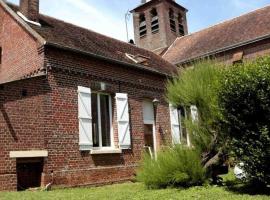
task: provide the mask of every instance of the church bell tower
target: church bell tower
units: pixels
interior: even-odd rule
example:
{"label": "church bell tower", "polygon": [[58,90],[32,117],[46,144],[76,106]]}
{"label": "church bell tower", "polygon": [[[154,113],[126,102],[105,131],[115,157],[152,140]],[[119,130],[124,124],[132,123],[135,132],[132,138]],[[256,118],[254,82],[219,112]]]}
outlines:
{"label": "church bell tower", "polygon": [[177,3],[173,0],[142,0],[140,5],[131,11],[133,13],[133,17],[135,42],[137,46],[154,52],[160,55],[174,42],[176,38],[188,34],[186,14],[188,10]]}

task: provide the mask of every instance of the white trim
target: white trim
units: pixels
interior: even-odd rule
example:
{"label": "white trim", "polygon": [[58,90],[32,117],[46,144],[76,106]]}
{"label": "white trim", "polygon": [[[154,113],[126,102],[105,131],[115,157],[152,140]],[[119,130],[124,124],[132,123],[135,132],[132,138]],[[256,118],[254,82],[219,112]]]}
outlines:
{"label": "white trim", "polygon": [[110,94],[109,96],[109,110],[110,124],[110,128],[111,134],[110,132],[111,136],[111,147],[114,148],[115,148],[114,139],[114,132],[113,127],[112,112],[112,99]]}
{"label": "white trim", "polygon": [[121,154],[122,152],[122,150],[121,149],[107,148],[102,148],[100,149],[92,149],[90,152],[90,154],[94,155],[101,154]]}
{"label": "white trim", "polygon": [[85,87],[79,86],[78,87],[78,93],[82,93],[91,94],[91,90],[88,90],[90,89]]}
{"label": "white trim", "polygon": [[48,151],[46,150],[42,150],[38,151],[10,151],[10,158],[31,158],[44,157],[48,157]]}
{"label": "white trim", "polygon": [[41,24],[37,22],[30,20],[20,12],[18,10],[17,13],[23,20],[27,22],[41,27]]}

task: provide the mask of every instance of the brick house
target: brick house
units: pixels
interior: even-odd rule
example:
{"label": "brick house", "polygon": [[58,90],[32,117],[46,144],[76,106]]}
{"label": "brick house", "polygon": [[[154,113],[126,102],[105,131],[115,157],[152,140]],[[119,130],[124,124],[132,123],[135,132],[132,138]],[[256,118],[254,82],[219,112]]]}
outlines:
{"label": "brick house", "polygon": [[[268,53],[270,48],[269,41],[270,28],[268,7],[189,35],[186,16],[187,10],[172,0],[159,0],[145,1],[132,11],[134,18],[135,45],[125,43],[39,13],[39,0],[21,0],[18,6],[0,0],[0,190],[13,190],[46,185],[50,183],[59,186],[72,186],[95,185],[132,180],[142,154],[146,150],[154,156],[162,144],[182,141],[183,134],[179,118],[187,112],[178,109],[170,108],[164,96],[166,81],[177,73],[176,65],[184,65],[196,59],[207,56],[229,55],[229,60],[257,55]],[[196,116],[196,108],[192,107],[189,113]],[[242,25],[247,28],[244,34],[240,34]]]}
{"label": "brick house", "polygon": [[238,63],[248,59],[253,59],[259,56],[270,55],[270,5],[254,11],[235,18],[230,20],[228,20],[213,26],[194,33],[177,38],[163,55],[163,58],[179,67],[184,66],[188,66],[195,61],[204,58],[214,58],[227,64]]}
{"label": "brick house", "polygon": [[21,0],[19,7],[0,0],[0,40],[1,54],[0,77],[0,190],[13,190],[46,185],[52,181],[54,185],[65,186],[95,185],[132,180],[136,167],[146,147],[154,154],[160,145],[171,140],[170,113],[169,106],[164,97],[165,83],[176,71],[175,66],[169,63],[156,54],[127,43],[122,42],[47,16],[39,14],[39,0]]}

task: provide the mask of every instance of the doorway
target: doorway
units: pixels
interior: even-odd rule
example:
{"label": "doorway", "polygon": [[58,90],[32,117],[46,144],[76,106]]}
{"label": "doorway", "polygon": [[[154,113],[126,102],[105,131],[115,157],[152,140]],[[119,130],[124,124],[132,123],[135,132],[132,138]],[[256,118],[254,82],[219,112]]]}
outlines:
{"label": "doorway", "polygon": [[18,159],[16,164],[17,178],[17,190],[20,191],[25,190],[31,188],[36,188],[41,186],[41,180],[43,169],[43,159]]}
{"label": "doorway", "polygon": [[143,111],[144,129],[144,135],[145,151],[153,158],[157,157],[156,156],[156,142],[155,127],[154,108],[152,101],[147,101],[146,99],[143,103]]}

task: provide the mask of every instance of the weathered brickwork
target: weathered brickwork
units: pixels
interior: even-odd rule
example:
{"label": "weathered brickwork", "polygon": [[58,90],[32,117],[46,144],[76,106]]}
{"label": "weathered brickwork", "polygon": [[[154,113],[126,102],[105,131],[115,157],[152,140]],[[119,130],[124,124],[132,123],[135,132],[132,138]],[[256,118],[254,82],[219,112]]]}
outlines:
{"label": "weathered brickwork", "polygon": [[[149,2],[147,6],[142,6],[141,8],[135,9],[133,16],[134,24],[134,35],[136,44],[140,47],[153,51],[158,54],[159,54],[165,49],[171,45],[175,40],[175,39],[181,35],[179,32],[179,27],[177,15],[181,13],[183,17],[183,23],[185,34],[188,34],[188,29],[187,25],[186,12],[184,9],[166,1],[156,3]],[[159,18],[159,31],[152,34],[151,25],[152,21],[151,16],[151,9],[156,8]],[[147,32],[146,36],[140,37],[139,29],[140,19],[140,13],[145,15]],[[169,11],[171,8],[174,12],[176,25],[176,32],[171,31],[170,26]]]}
{"label": "weathered brickwork", "polygon": [[0,190],[11,189],[16,189],[17,185],[17,179],[13,177],[16,176],[16,159],[10,159],[10,151],[39,150],[45,149],[44,130],[45,125],[43,118],[43,106],[46,105],[45,98],[46,95],[47,81],[42,77],[18,81],[2,85],[0,89],[0,181]]}
{"label": "weathered brickwork", "polygon": [[[159,147],[170,138],[169,108],[164,98],[164,85],[166,78],[161,76],[121,66],[68,52],[50,49],[46,53],[46,64],[51,67],[47,77],[45,76],[4,84],[1,90],[1,112],[0,123],[1,127],[0,134],[1,144],[0,173],[5,177],[9,174],[16,176],[16,159],[9,158],[9,152],[19,150],[48,150],[49,156],[44,159],[43,180],[43,186],[50,182],[53,175],[54,185],[63,186],[98,185],[124,181],[133,179],[138,162],[141,158],[144,147],[143,100],[156,98],[160,100],[157,110],[157,118],[156,131],[157,143]],[[128,93],[130,110],[132,141],[132,150],[124,150],[122,154],[108,155],[91,155],[87,152],[79,152],[78,108],[77,86],[91,87],[98,81],[104,82],[110,86],[107,92],[112,95],[113,105],[113,127],[116,147],[118,143],[116,112],[114,97],[116,92]],[[8,183],[4,185],[0,184],[0,190],[8,189],[12,190],[16,189],[16,179],[10,179]],[[28,92],[26,96],[22,96],[23,90]]]}
{"label": "weathered brickwork", "polygon": [[23,76],[27,75],[32,72],[39,69],[43,66],[43,62],[42,57],[43,59],[42,51],[40,54],[38,50],[40,45],[37,42],[29,33],[25,31],[23,27],[18,24],[12,17],[0,6],[0,20],[1,18],[0,27],[0,46],[2,49],[2,62],[0,65],[0,83],[21,79]]}
{"label": "weathered brickwork", "polygon": [[224,63],[229,65],[233,64],[234,60],[234,56],[236,53],[243,52],[243,61],[247,61],[250,60],[255,59],[261,56],[265,56],[270,55],[270,39],[266,39],[264,40],[247,45],[236,48],[232,50],[223,52],[216,55],[215,54],[215,58],[219,61],[224,62]]}

